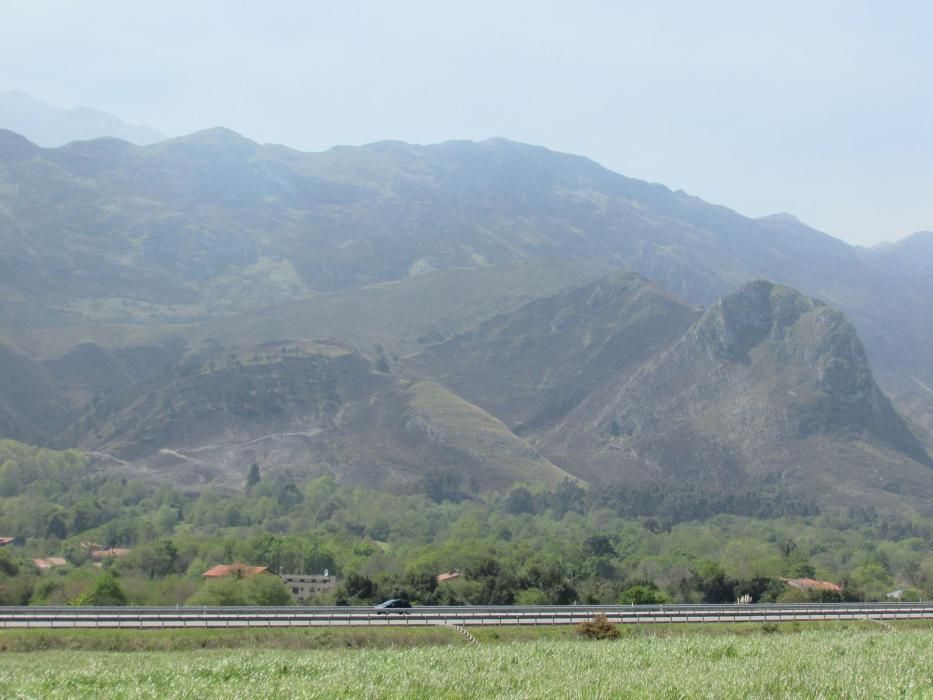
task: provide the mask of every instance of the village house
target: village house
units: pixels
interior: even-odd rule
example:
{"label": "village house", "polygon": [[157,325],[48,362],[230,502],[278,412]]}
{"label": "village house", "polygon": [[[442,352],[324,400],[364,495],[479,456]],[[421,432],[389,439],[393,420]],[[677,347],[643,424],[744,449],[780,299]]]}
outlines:
{"label": "village house", "polygon": [[209,579],[215,579],[228,577],[232,576],[236,578],[245,578],[268,571],[268,567],[251,566],[240,562],[236,562],[232,564],[221,564],[213,567],[202,573],[202,577]]}
{"label": "village house", "polygon": [[455,570],[451,570],[443,573],[438,574],[436,577],[436,581],[438,584],[450,581],[460,577],[461,573]]}
{"label": "village house", "polygon": [[35,558],[32,560],[35,566],[41,571],[47,571],[53,568],[67,565],[67,560],[62,557],[50,557],[46,558]]}
{"label": "village house", "polygon": [[[279,574],[279,576],[288,587],[296,603],[303,604],[317,596],[335,590],[337,583],[337,578],[326,571],[323,575],[305,574]],[[245,578],[258,574],[267,573],[272,574],[267,567],[249,565],[239,562],[231,564],[221,564],[213,567],[201,574],[206,579],[216,579],[228,577]]]}
{"label": "village house", "polygon": [[823,591],[842,592],[844,588],[834,583],[825,581],[821,581],[810,578],[783,578],[782,580],[786,585],[799,590],[804,590],[808,591],[813,590]]}
{"label": "village house", "polygon": [[323,575],[289,574],[281,574],[280,577],[289,588],[296,603],[303,604],[316,596],[335,590],[337,583],[337,578],[326,571]]}

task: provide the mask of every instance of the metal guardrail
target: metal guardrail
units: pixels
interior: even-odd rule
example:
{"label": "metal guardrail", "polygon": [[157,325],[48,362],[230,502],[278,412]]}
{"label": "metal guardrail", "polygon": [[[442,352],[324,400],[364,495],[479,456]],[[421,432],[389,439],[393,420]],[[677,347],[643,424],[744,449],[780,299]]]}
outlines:
{"label": "metal guardrail", "polygon": [[852,620],[894,620],[933,619],[933,603],[762,605],[568,606],[494,606],[420,607],[402,610],[381,611],[368,607],[239,607],[214,608],[126,607],[96,608],[60,607],[0,607],[0,628],[118,628],[137,629],[160,628],[369,626],[401,625],[406,626],[452,625],[467,626],[579,624],[599,614],[606,615],[610,621],[621,624],[763,622]]}

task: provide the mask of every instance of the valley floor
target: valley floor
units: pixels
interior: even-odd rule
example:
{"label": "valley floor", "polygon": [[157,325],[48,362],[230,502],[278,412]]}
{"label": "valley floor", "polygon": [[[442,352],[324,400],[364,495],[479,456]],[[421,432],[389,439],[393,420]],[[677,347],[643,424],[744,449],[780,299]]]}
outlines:
{"label": "valley floor", "polygon": [[717,698],[777,697],[924,698],[933,696],[933,628],[907,625],[890,628],[861,626],[809,629],[792,635],[758,630],[754,633],[702,634],[655,636],[628,630],[619,641],[597,642],[545,635],[534,641],[469,645],[461,643],[362,649],[221,649],[151,652],[50,651],[0,654],[0,697],[98,697],[205,698],[305,697],[420,698],[458,697]]}

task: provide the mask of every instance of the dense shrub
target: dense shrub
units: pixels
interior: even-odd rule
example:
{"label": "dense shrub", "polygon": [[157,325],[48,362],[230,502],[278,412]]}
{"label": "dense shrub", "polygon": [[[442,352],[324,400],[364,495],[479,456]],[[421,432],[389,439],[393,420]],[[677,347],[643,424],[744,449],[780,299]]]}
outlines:
{"label": "dense shrub", "polygon": [[659,590],[653,583],[632,586],[622,592],[619,597],[618,604],[629,605],[656,605],[671,603],[671,597],[666,593]]}
{"label": "dense shrub", "polygon": [[127,599],[125,594],[112,572],[105,571],[79,596],[72,603],[77,606],[119,606],[126,605]]}
{"label": "dense shrub", "polygon": [[618,627],[614,623],[610,622],[606,615],[600,614],[578,625],[577,629],[577,633],[582,636],[592,639],[603,640],[609,640],[618,638],[620,634]]}

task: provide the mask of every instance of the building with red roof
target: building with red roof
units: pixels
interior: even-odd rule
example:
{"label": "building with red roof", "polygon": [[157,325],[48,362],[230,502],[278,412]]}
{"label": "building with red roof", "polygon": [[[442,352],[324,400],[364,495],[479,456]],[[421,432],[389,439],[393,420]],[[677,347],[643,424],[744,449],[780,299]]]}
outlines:
{"label": "building with red roof", "polygon": [[834,583],[825,581],[821,581],[810,578],[795,578],[793,579],[785,578],[781,580],[788,586],[801,590],[817,590],[839,592],[843,591],[842,587]]}
{"label": "building with red roof", "polygon": [[34,558],[32,561],[37,568],[44,571],[57,567],[67,565],[66,559],[62,557],[49,557],[47,558]]}
{"label": "building with red roof", "polygon": [[232,564],[223,564],[217,565],[202,573],[202,577],[207,578],[223,578],[233,576],[236,578],[244,578],[268,571],[268,567],[263,567],[251,566],[240,562],[236,562]]}

